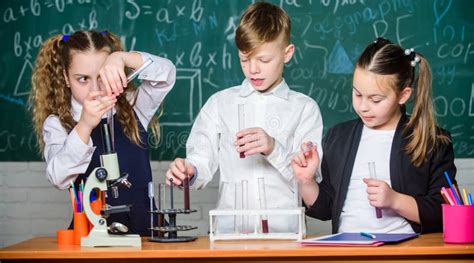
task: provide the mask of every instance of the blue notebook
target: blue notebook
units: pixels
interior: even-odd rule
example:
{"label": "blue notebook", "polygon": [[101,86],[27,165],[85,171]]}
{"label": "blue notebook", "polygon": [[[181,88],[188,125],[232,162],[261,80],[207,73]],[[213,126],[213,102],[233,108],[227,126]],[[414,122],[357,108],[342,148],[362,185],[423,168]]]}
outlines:
{"label": "blue notebook", "polygon": [[404,241],[419,236],[415,233],[400,234],[374,233],[375,237],[374,239],[364,236],[359,233],[339,233],[337,234],[329,235],[315,238],[307,239],[300,241],[302,245],[310,245],[333,246],[379,246],[388,243],[396,243]]}

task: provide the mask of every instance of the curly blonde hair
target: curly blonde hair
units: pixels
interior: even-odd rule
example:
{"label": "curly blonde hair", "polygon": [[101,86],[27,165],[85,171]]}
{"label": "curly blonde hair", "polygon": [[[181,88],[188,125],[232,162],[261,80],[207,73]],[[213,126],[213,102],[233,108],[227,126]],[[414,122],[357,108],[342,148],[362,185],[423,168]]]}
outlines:
{"label": "curly blonde hair", "polygon": [[[63,73],[68,71],[72,58],[71,51],[83,52],[92,51],[107,51],[111,53],[123,50],[120,40],[117,36],[109,32],[85,31],[79,31],[69,36],[57,35],[50,38],[43,44],[38,54],[32,76],[32,87],[29,98],[34,128],[41,154],[44,152],[44,143],[42,131],[44,122],[49,115],[57,115],[62,125],[69,133],[77,124],[74,120],[71,113],[71,100],[72,94],[70,89],[67,85]],[[137,89],[133,83],[129,83],[126,89],[125,93],[132,94],[133,101],[129,102],[126,94],[118,97],[116,105],[117,118],[124,130],[125,135],[136,145],[143,146],[145,142],[142,142],[139,135],[138,123],[133,108],[136,101]],[[155,115],[149,125],[153,136],[159,137],[159,128],[158,119]]]}

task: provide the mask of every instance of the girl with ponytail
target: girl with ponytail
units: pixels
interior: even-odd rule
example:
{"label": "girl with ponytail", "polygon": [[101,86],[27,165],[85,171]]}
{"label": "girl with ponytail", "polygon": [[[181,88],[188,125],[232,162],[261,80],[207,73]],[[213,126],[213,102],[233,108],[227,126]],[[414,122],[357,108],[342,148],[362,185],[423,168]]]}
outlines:
{"label": "girl with ponytail", "polygon": [[[456,171],[452,141],[448,132],[437,127],[431,95],[431,76],[429,64],[425,57],[411,49],[403,49],[387,40],[380,38],[367,46],[357,61],[354,72],[352,93],[353,107],[359,118],[339,124],[328,130],[322,144],[324,154],[321,162],[315,147],[308,143],[301,145],[302,151],[293,158],[292,164],[307,211],[307,215],[324,220],[332,219],[332,232],[356,232],[363,231],[383,233],[425,233],[442,231],[442,217],[441,204],[444,202],[439,190],[444,186],[449,186],[443,175],[446,171],[454,182]],[[405,104],[409,102],[413,97],[412,114],[407,116]],[[369,163],[375,164],[376,179],[369,174]],[[322,181],[316,183],[315,176],[318,169],[321,173]],[[375,208],[382,212],[376,213]]]}
{"label": "girl with ponytail", "polygon": [[[49,38],[42,46],[37,57],[32,79],[32,89],[30,95],[30,103],[34,127],[40,150],[46,161],[46,174],[51,183],[59,189],[67,189],[73,181],[77,188],[79,183],[84,180],[94,168],[100,166],[100,156],[104,151],[99,124],[107,123],[107,114],[113,110],[115,147],[121,171],[129,174],[128,179],[132,184],[131,189],[119,189],[119,199],[110,199],[109,205],[132,204],[132,212],[109,215],[108,222],[119,222],[128,226],[130,232],[144,235],[150,232],[146,229],[149,225],[147,185],[152,179],[148,148],[148,128],[155,137],[159,135],[158,125],[155,115],[163,100],[175,83],[176,75],[175,67],[169,60],[142,52],[124,52],[119,38],[110,32],[78,31],[71,35],[59,35]],[[139,68],[149,58],[153,62],[137,77],[142,81],[139,87],[127,82],[126,72]]]}

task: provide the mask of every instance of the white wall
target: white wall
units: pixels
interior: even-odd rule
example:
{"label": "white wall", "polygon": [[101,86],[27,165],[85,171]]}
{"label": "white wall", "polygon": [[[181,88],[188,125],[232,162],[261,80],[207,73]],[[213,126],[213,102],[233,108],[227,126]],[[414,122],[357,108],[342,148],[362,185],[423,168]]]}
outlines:
{"label": "white wall", "polygon": [[[43,162],[0,162],[0,248],[37,236],[54,236],[57,229],[67,228],[71,219],[71,208],[68,192],[58,190],[51,186],[44,174],[45,166]],[[207,235],[208,227],[208,211],[214,207],[217,196],[217,177],[206,189],[191,192],[192,208],[198,209],[198,212],[185,216],[177,216],[178,224],[198,225],[198,229],[188,234],[195,235]],[[474,194],[474,159],[459,159],[455,161],[458,168],[457,179],[460,185],[467,188],[470,192]],[[323,222],[308,218],[307,233],[328,234],[331,230],[329,221]],[[169,162],[152,162],[153,177],[155,183],[162,182]],[[177,194],[175,199],[177,204],[182,202],[181,195]]]}

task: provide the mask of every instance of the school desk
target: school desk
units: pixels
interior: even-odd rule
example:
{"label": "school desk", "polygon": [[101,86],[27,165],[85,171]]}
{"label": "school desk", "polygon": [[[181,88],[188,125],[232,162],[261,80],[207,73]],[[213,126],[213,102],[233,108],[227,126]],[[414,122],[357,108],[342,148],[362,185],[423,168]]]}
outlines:
{"label": "school desk", "polygon": [[204,262],[233,262],[237,261],[246,262],[268,262],[272,261],[287,262],[309,262],[326,261],[337,262],[360,261],[365,262],[369,261],[378,262],[387,261],[432,262],[436,261],[441,262],[455,261],[460,262],[474,262],[474,244],[455,245],[451,244],[443,244],[441,233],[423,235],[417,238],[395,245],[385,245],[378,247],[303,247],[292,241],[249,240],[245,241],[222,241],[210,242],[208,237],[199,237],[196,241],[188,243],[172,243],[166,244],[149,242],[144,238],[141,248],[82,248],[78,246],[58,246],[54,237],[39,237],[14,245],[0,249],[0,262],[7,262],[99,262],[103,263],[112,262],[116,263],[123,262],[187,262],[191,261]]}

